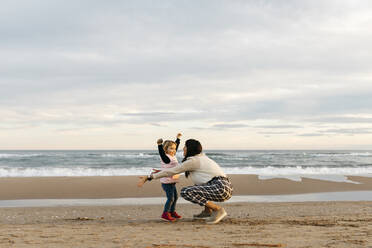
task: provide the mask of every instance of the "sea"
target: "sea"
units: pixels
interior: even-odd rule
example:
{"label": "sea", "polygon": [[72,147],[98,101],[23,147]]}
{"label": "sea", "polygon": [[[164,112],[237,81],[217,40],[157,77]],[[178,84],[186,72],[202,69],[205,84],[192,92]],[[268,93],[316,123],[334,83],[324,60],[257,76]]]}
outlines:
{"label": "sea", "polygon": [[[226,174],[253,174],[258,175],[260,179],[285,178],[296,181],[301,181],[302,177],[324,180],[343,182],[350,182],[346,176],[350,175],[372,177],[372,151],[359,150],[206,150],[206,155],[215,161],[222,167]],[[56,177],[67,176],[71,177],[80,176],[114,176],[137,175],[148,175],[153,168],[160,168],[160,159],[157,151],[153,150],[10,150],[2,150],[0,154],[0,177]],[[182,151],[178,151],[176,155],[180,163],[183,157]]]}

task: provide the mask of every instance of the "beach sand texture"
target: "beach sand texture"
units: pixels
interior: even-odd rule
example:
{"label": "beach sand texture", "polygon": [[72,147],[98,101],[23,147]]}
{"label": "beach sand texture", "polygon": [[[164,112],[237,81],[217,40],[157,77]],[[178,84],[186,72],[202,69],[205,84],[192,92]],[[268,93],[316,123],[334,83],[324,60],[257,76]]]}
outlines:
{"label": "beach sand texture", "polygon": [[[197,247],[201,248],[212,247],[292,247],[300,248],[321,247],[347,248],[351,247],[372,248],[372,200],[360,202],[311,202],[289,203],[222,203],[229,215],[216,225],[206,225],[202,220],[192,221],[192,215],[201,211],[201,207],[194,204],[179,204],[177,210],[184,218],[174,223],[168,223],[160,220],[163,205],[91,206],[0,208],[0,247],[118,247]],[[57,178],[0,178],[0,200],[19,199],[99,198],[164,196],[158,181],[148,183],[142,188],[135,187],[137,177],[82,177],[78,178],[61,177]],[[282,179],[259,180],[255,175],[231,175],[236,195],[263,194],[267,195],[360,190],[372,190],[372,178],[360,177],[350,177],[351,180],[360,182],[361,184],[331,182],[309,179],[298,182]],[[182,179],[181,185],[189,185],[190,181]]]}
{"label": "beach sand texture", "polygon": [[243,203],[223,204],[229,215],[217,225],[207,225],[202,221],[192,221],[191,216],[201,210],[199,206],[188,204],[179,204],[178,211],[185,217],[175,223],[167,223],[159,219],[162,210],[162,205],[91,207],[15,208],[4,208],[0,210],[0,247],[121,247],[204,247],[291,247],[295,248],[324,247],[347,248],[353,247],[368,248],[372,247],[372,202],[314,202],[310,203]]}

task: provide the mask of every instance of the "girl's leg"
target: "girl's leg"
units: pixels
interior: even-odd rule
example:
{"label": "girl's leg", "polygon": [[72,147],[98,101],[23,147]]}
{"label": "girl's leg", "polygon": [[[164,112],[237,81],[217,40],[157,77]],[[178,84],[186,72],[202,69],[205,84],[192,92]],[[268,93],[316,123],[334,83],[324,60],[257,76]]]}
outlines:
{"label": "girl's leg", "polygon": [[178,200],[178,195],[176,186],[174,183],[173,188],[173,199],[174,199],[173,203],[170,208],[170,212],[175,212],[177,200]]}
{"label": "girl's leg", "polygon": [[167,198],[167,200],[164,207],[164,212],[169,212],[171,211],[171,207],[174,201],[174,195],[173,191],[172,186],[171,184],[162,184],[162,187],[166,194]]}

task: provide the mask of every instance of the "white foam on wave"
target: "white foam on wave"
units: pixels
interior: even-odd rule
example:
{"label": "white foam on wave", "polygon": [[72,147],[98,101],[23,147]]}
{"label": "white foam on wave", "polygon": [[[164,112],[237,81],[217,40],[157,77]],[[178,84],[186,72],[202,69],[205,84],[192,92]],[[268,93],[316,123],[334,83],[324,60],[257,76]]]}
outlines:
{"label": "white foam on wave", "polygon": [[304,155],[306,155],[318,157],[341,157],[352,156],[363,157],[367,157],[372,156],[372,153],[370,152],[351,152],[347,153],[320,153],[308,154],[304,153]]}
{"label": "white foam on wave", "polygon": [[[321,167],[323,168],[309,167],[305,168],[299,167],[287,167],[277,168],[269,166],[264,168],[246,167],[223,168],[226,174],[253,174],[258,175],[260,179],[280,178],[284,178],[296,181],[301,181],[303,177],[308,178],[332,181],[355,183],[347,179],[346,176],[363,176],[372,177],[372,166],[355,168],[351,167],[333,168]],[[97,168],[83,167],[46,167],[28,168],[0,167],[0,177],[51,177],[68,176],[72,177],[79,176],[115,176],[138,175],[146,175],[151,172],[151,168],[147,167],[115,168]]]}
{"label": "white foam on wave", "polygon": [[105,157],[116,158],[116,157],[123,158],[151,158],[158,157],[158,155],[146,154],[147,153],[130,154],[110,153],[106,153],[108,154],[102,154],[101,157]]}
{"label": "white foam on wave", "polygon": [[112,168],[108,169],[102,168],[98,168],[76,167],[72,168],[52,167],[26,168],[0,168],[0,177],[56,177],[65,176],[69,177],[80,176],[115,176],[138,175],[145,175],[151,173],[151,168]]}
{"label": "white foam on wave", "polygon": [[225,168],[225,172],[228,174],[251,174],[258,175],[261,180],[276,178],[284,178],[295,181],[300,181],[304,178],[307,178],[323,180],[339,182],[358,183],[350,180],[348,180],[346,176],[361,176],[372,177],[372,166],[364,167],[343,167],[339,168],[321,167],[303,167],[299,166],[295,167],[287,167],[277,168],[270,166],[266,167],[260,168],[251,167],[233,168]]}
{"label": "white foam on wave", "polygon": [[26,154],[10,153],[0,153],[0,158],[19,158],[34,157],[41,156],[44,154],[36,153],[30,154],[24,153]]}

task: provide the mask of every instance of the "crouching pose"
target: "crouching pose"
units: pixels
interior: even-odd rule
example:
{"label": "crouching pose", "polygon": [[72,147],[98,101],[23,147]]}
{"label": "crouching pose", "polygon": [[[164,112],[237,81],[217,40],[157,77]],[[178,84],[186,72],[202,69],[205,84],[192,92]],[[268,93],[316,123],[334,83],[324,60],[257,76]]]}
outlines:
{"label": "crouching pose", "polygon": [[185,172],[186,177],[190,177],[195,185],[182,188],[180,195],[186,200],[205,207],[201,213],[193,216],[196,219],[205,219],[208,224],[213,224],[217,223],[224,218],[227,214],[224,208],[212,202],[222,202],[231,198],[233,189],[230,181],[217,163],[202,153],[202,147],[199,141],[193,139],[189,139],[185,143],[183,150],[184,157],[182,164],[153,173],[149,176],[141,176],[138,186],[142,186],[145,182],[153,179],[157,179],[165,177],[169,177],[177,174]]}

